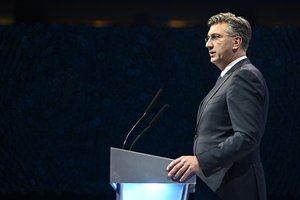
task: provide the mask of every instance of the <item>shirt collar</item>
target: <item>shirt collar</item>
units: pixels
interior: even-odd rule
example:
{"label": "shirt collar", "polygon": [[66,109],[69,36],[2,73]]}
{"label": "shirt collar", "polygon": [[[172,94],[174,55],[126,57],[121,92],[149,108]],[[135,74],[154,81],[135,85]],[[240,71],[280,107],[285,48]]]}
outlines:
{"label": "shirt collar", "polygon": [[248,57],[247,56],[244,56],[240,57],[236,59],[227,65],[223,71],[221,72],[220,76],[223,77],[235,64],[244,59]]}

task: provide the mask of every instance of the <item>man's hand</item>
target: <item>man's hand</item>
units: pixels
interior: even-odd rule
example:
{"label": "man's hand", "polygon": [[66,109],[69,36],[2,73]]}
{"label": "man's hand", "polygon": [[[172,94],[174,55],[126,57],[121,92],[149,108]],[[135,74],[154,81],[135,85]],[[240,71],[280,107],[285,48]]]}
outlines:
{"label": "man's hand", "polygon": [[186,178],[187,178],[191,175],[195,174],[196,172],[200,171],[200,166],[196,157],[197,156],[182,156],[174,160],[168,165],[166,170],[169,172],[168,175],[171,178],[175,180],[179,180],[180,182],[184,182]]}

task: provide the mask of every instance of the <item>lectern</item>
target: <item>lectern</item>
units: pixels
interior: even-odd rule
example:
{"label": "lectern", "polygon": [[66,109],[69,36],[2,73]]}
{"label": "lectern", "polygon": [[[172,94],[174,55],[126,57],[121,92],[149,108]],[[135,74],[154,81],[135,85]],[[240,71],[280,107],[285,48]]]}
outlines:
{"label": "lectern", "polygon": [[193,192],[193,187],[196,183],[196,179],[195,175],[190,177],[184,182],[175,182],[167,176],[166,166],[172,161],[172,159],[126,150],[111,147],[110,152],[110,183],[116,191],[116,199],[119,200],[187,200],[189,192]]}

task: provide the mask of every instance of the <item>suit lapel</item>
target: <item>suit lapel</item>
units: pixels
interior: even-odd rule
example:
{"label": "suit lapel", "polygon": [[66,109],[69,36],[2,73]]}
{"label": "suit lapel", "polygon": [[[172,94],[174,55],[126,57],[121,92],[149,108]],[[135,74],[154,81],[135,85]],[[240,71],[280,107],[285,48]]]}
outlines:
{"label": "suit lapel", "polygon": [[250,62],[248,58],[246,59],[244,59],[239,62],[232,67],[219,81],[218,79],[215,85],[212,89],[206,96],[200,104],[198,110],[197,120],[196,131],[197,131],[200,119],[203,113],[204,109],[208,103],[211,99],[216,93],[224,83],[225,83],[235,70],[239,68],[243,65],[247,63],[251,63]]}

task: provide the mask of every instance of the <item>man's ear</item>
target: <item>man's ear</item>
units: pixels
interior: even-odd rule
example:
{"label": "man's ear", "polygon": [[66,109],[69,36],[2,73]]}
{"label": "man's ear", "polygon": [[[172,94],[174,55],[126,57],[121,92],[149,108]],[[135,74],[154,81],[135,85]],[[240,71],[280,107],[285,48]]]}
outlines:
{"label": "man's ear", "polygon": [[239,36],[235,36],[233,39],[233,50],[235,50],[239,49],[242,43],[242,38]]}

